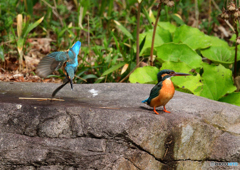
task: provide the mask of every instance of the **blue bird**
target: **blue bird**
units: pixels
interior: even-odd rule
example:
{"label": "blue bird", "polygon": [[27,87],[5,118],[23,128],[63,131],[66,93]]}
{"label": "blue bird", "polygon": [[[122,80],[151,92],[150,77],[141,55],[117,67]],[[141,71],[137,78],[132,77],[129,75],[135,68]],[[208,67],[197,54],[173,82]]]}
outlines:
{"label": "blue bird", "polygon": [[166,110],[165,106],[172,98],[175,92],[175,89],[173,84],[170,78],[174,76],[188,76],[191,74],[182,73],[178,73],[172,70],[164,69],[157,74],[158,82],[152,89],[148,98],[142,101],[142,103],[145,103],[150,106],[153,107],[154,110],[153,110],[156,114],[160,114],[156,111],[156,107],[163,106],[163,111],[169,113],[171,113],[167,110]]}
{"label": "blue bird", "polygon": [[78,57],[77,57],[79,53],[81,45],[81,41],[77,41],[69,50],[56,52],[51,53],[44,57],[42,59],[38,65],[36,71],[37,75],[43,78],[45,78],[49,75],[55,70],[57,70],[61,68],[64,64],[65,69],[64,67],[66,77],[63,82],[65,82],[60,86],[52,93],[52,97],[54,97],[58,91],[62,88],[68,83],[70,82],[71,88],[73,91],[73,81],[72,83],[78,64]]}

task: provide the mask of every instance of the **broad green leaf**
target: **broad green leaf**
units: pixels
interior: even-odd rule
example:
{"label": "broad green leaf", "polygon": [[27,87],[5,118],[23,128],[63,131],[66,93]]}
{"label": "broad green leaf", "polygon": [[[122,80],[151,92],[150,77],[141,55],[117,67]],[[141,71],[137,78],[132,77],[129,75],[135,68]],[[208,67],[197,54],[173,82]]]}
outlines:
{"label": "broad green leaf", "polygon": [[234,92],[230,94],[229,94],[226,96],[220,99],[219,100],[219,101],[228,103],[233,104],[239,106],[240,106],[240,92]]}
{"label": "broad green leaf", "polygon": [[210,39],[209,39],[211,43],[211,46],[218,46],[225,47],[229,47],[228,43],[225,41],[217,37],[213,36],[209,36]]}
{"label": "broad green leaf", "polygon": [[115,23],[118,28],[119,29],[129,38],[132,40],[133,40],[133,37],[131,33],[122,25],[118,22],[119,21],[114,20]]}
{"label": "broad green leaf", "polygon": [[194,51],[188,46],[185,44],[167,43],[160,46],[155,48],[155,49],[157,52],[157,59],[161,61],[164,61],[183,62],[189,66],[190,67],[196,69],[194,68],[203,67],[201,66],[202,62],[202,58]]}
{"label": "broad green leaf", "polygon": [[118,69],[124,65],[126,63],[123,62],[116,65],[113,65],[112,67],[105,71],[104,72],[102,75],[103,76],[107,75]]}
{"label": "broad green leaf", "polygon": [[31,31],[41,23],[44,18],[44,17],[41,18],[35,22],[25,26],[27,26],[27,29],[24,33],[23,37],[26,38],[26,37],[30,31]]}
{"label": "broad green leaf", "polygon": [[144,67],[140,67],[138,68],[130,75],[129,80],[131,83],[142,83],[140,84],[148,83],[152,83],[156,81],[157,79],[157,75],[159,71],[159,69],[155,67],[150,66],[146,66]]}
{"label": "broad green leaf", "polygon": [[232,55],[232,51],[229,47],[215,46],[211,46],[210,48],[203,50],[201,50],[201,54],[205,57],[212,61],[219,63],[226,64],[230,64],[234,62],[234,56]]}
{"label": "broad green leaf", "polygon": [[[171,36],[170,32],[160,27],[157,27],[156,34],[155,33],[154,47],[156,47],[162,45],[164,43],[170,42],[171,40]],[[140,55],[149,55],[150,53],[148,50],[146,53],[146,49],[150,49],[151,48],[153,32],[153,29],[152,29],[148,31],[139,35],[139,39],[140,45],[144,39],[145,37],[145,41],[142,49],[141,50]]]}
{"label": "broad green leaf", "polygon": [[173,41],[174,42],[178,43],[182,42],[182,43],[186,44],[194,50],[199,49],[203,49],[208,47],[211,46],[210,37],[206,35],[198,29],[197,28],[193,28],[189,26],[185,25],[181,25],[183,26],[178,27],[175,32],[174,34]]}
{"label": "broad green leaf", "polygon": [[165,29],[166,31],[167,29],[170,33],[174,33],[176,29],[176,26],[172,24],[169,22],[159,22],[158,25],[159,26]]}
{"label": "broad green leaf", "polygon": [[0,46],[0,58],[3,62],[5,60],[4,55],[4,50],[3,46]]}
{"label": "broad green leaf", "polygon": [[[176,76],[171,78],[174,84],[180,88],[189,90],[193,94],[196,89],[196,88],[203,85],[201,82],[201,78],[199,74],[195,75],[197,76]],[[172,62],[168,61],[162,64],[161,70],[164,69],[170,69],[176,71],[174,72],[187,73],[189,74],[192,68],[185,64],[186,63],[180,62]]]}
{"label": "broad green leaf", "polygon": [[202,75],[202,79],[203,85],[199,91],[195,93],[196,95],[204,97],[215,100],[218,100],[225,95],[225,94],[234,92],[236,89],[237,88],[233,85],[232,74],[231,70],[227,69],[223,66],[221,64],[217,66],[205,64],[204,62],[203,67],[203,69],[204,71]]}

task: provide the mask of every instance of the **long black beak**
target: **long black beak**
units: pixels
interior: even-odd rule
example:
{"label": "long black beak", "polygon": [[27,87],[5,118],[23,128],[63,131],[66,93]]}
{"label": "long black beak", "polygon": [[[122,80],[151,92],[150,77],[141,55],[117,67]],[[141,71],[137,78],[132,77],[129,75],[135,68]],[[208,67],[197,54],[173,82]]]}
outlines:
{"label": "long black beak", "polygon": [[52,94],[52,98],[56,95],[58,91],[62,89],[70,80],[69,78],[65,83],[61,85],[56,89],[54,91]]}
{"label": "long black beak", "polygon": [[182,73],[178,73],[176,72],[171,75],[173,76],[190,76],[191,74]]}
{"label": "long black beak", "polygon": [[68,79],[70,80],[71,90],[73,90],[73,84],[72,79]]}

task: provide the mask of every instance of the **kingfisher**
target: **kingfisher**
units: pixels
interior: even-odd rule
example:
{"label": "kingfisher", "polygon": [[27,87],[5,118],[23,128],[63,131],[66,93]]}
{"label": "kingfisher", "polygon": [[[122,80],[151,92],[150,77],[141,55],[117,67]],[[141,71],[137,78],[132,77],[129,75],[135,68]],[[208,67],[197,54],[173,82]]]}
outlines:
{"label": "kingfisher", "polygon": [[170,111],[167,111],[165,107],[165,106],[173,96],[175,92],[175,89],[173,84],[170,78],[173,76],[188,76],[192,74],[178,73],[172,70],[164,69],[165,70],[161,70],[157,75],[158,82],[152,89],[150,93],[150,95],[148,99],[142,101],[142,103],[145,103],[152,107],[153,107],[154,110],[153,110],[156,114],[160,114],[156,111],[156,107],[163,106],[163,111],[167,113],[170,113]]}
{"label": "kingfisher", "polygon": [[58,91],[62,88],[68,83],[70,82],[71,88],[72,91],[73,89],[73,82],[74,76],[78,66],[78,57],[77,57],[79,53],[81,45],[81,41],[77,41],[71,48],[65,51],[59,51],[51,53],[42,58],[42,59],[38,65],[36,71],[37,75],[43,78],[45,78],[49,75],[55,70],[57,70],[64,66],[64,72],[66,77],[63,82],[63,84],[56,89],[52,94],[52,98],[56,95]]}

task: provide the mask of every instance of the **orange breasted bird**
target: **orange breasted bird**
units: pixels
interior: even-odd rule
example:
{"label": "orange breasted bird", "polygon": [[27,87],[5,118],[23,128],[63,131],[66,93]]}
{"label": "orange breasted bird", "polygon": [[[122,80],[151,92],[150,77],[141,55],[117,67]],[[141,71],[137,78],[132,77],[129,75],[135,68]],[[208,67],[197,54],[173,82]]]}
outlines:
{"label": "orange breasted bird", "polygon": [[166,110],[165,106],[173,96],[175,92],[175,89],[173,84],[170,78],[173,76],[188,76],[191,74],[179,73],[175,72],[172,70],[164,69],[157,74],[158,82],[151,90],[149,98],[141,102],[144,103],[145,103],[154,108],[154,112],[157,114],[160,114],[156,111],[156,107],[163,106],[164,109],[162,110],[165,112],[170,113],[170,112]]}

